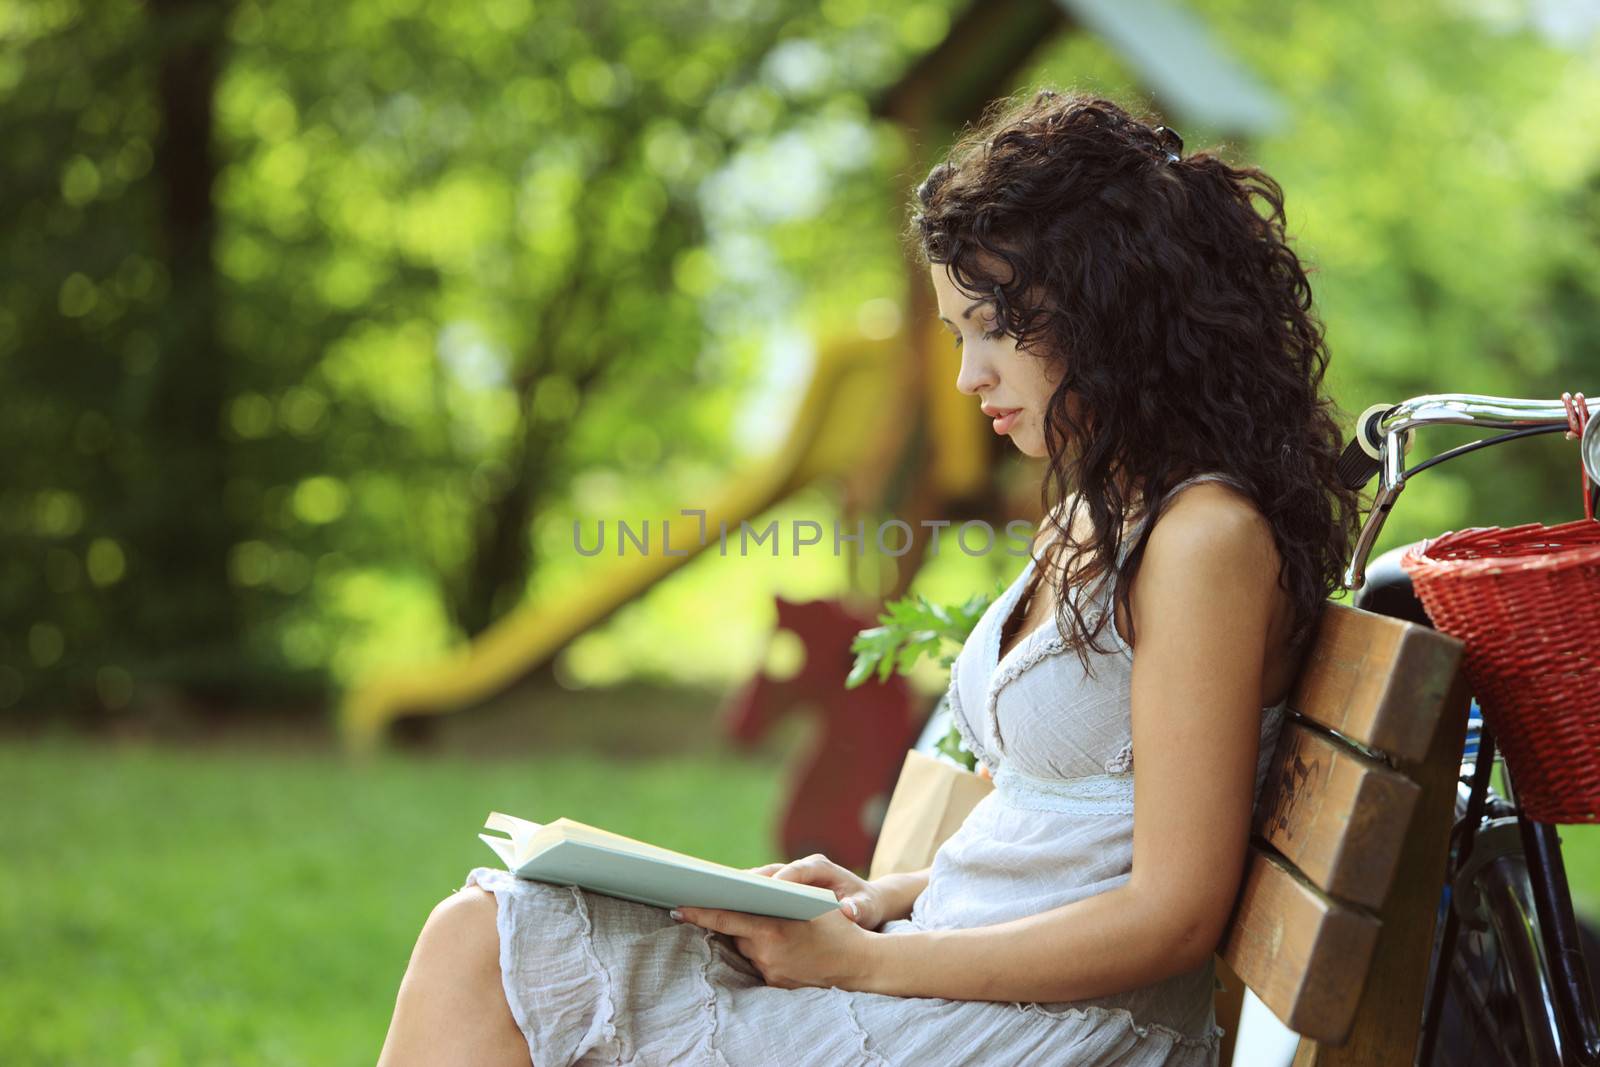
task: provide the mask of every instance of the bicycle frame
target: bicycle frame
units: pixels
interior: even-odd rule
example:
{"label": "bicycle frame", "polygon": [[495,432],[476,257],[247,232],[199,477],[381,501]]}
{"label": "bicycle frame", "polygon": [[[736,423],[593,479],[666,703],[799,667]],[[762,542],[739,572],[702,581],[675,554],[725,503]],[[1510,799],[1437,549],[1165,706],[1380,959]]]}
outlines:
{"label": "bicycle frame", "polygon": [[[1562,402],[1461,394],[1437,394],[1417,397],[1392,406],[1369,409],[1357,426],[1357,442],[1377,464],[1380,480],[1371,509],[1358,536],[1343,582],[1352,591],[1364,585],[1367,558],[1409,477],[1458,451],[1452,450],[1407,470],[1403,460],[1412,430],[1422,426],[1454,424],[1515,431],[1514,436],[1568,429],[1567,408]],[[1590,977],[1582,951],[1555,824],[1534,823],[1517,810],[1517,820],[1539,932],[1553,987],[1545,1007],[1553,1017],[1559,1062],[1577,1067],[1600,1067],[1600,1029]],[[1425,997],[1418,1062],[1427,1066],[1432,1060],[1459,920],[1453,900],[1447,911]],[[1486,724],[1480,734],[1466,811],[1456,828],[1461,840],[1451,851],[1457,868],[1469,862],[1477,830],[1483,822],[1496,743]],[[1586,465],[1600,435],[1591,425],[1582,443]],[[1508,793],[1515,786],[1507,770]],[[1463,448],[1494,442],[1492,438]]]}

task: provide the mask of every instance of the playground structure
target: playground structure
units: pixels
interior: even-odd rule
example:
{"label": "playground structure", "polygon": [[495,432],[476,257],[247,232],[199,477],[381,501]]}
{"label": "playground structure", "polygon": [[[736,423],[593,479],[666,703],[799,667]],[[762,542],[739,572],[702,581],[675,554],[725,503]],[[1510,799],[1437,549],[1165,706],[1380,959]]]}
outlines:
{"label": "playground structure", "polygon": [[[564,599],[559,606],[530,604],[504,617],[446,661],[392,670],[352,690],[340,711],[345,740],[358,749],[372,746],[388,726],[403,717],[447,714],[482,703],[516,683],[589,629],[715,544],[720,523],[734,529],[805,486],[825,480],[840,487],[846,515],[862,514],[866,503],[886,499],[885,483],[904,477],[891,462],[905,456],[915,430],[902,409],[885,414],[882,399],[902,392],[895,378],[904,345],[897,336],[874,342],[857,336],[824,346],[783,445],[770,457],[733,478],[706,508],[706,514],[663,517],[658,528],[673,551],[635,554],[616,559],[585,582],[583,596]],[[940,444],[934,460],[939,496],[958,494],[984,482],[984,424],[955,403],[952,389],[929,398]],[[877,439],[862,434],[862,427],[877,427]],[[901,397],[899,408],[918,408]],[[702,543],[701,529],[712,532]]]}
{"label": "playground structure", "polygon": [[[504,692],[716,541],[700,532],[737,528],[808,485],[824,483],[838,488],[842,526],[893,516],[913,530],[886,598],[905,595],[933,536],[922,521],[982,519],[997,527],[1020,514],[1038,520],[1036,491],[1006,500],[996,474],[1014,456],[1008,442],[993,435],[974,401],[953,389],[960,358],[940,324],[925,269],[907,250],[905,306],[899,333],[875,340],[851,330],[823,340],[801,402],[782,445],[770,456],[734,474],[704,514],[662,517],[658,527],[675,552],[619,557],[585,576],[581,595],[521,606],[440,662],[392,669],[353,688],[340,708],[341,730],[351,748],[370,749],[399,719],[452,713],[479,705]],[[1159,110],[1236,141],[1257,134],[1280,120],[1277,102],[1211,42],[1199,20],[1164,0],[988,0],[972,3],[952,21],[947,36],[873,101],[872,113],[902,127],[912,160],[886,197],[886,225],[893,224],[914,175],[927,173],[938,147],[988,102],[1006,94],[1041,47],[1065,32],[1086,31],[1101,37],[1137,75]],[[802,668],[810,709],[823,718],[822,744],[802,755],[782,822],[785,842],[866,863],[877,827],[862,824],[861,807],[887,791],[919,718],[903,685],[864,698],[842,688],[850,661],[837,650],[870,621],[880,590],[855,588],[842,599],[805,606],[778,601],[779,629],[794,623],[811,663]],[[771,721],[798,691],[758,672],[723,708],[737,739]],[[841,727],[839,713],[873,718],[871,726]],[[829,792],[850,798],[856,810],[844,811]],[[863,743],[884,750],[864,755]]]}

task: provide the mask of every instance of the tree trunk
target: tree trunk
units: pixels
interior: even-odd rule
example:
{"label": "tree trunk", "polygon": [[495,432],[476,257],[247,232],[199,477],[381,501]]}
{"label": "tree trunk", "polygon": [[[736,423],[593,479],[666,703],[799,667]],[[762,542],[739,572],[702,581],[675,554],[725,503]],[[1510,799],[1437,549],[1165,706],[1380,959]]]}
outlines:
{"label": "tree trunk", "polygon": [[165,677],[190,694],[226,677],[240,655],[240,622],[227,571],[227,556],[234,537],[222,503],[228,462],[220,431],[228,368],[218,330],[219,291],[212,254],[217,220],[211,193],[218,169],[213,138],[213,100],[221,64],[229,4],[206,0],[150,0],[148,28],[156,53],[161,132],[154,149],[154,183],[159,202],[160,252],[172,281],[160,342],[160,352],[141,436],[146,448],[129,487],[132,549],[129,572],[141,594],[132,600],[135,618],[127,620],[152,674]]}

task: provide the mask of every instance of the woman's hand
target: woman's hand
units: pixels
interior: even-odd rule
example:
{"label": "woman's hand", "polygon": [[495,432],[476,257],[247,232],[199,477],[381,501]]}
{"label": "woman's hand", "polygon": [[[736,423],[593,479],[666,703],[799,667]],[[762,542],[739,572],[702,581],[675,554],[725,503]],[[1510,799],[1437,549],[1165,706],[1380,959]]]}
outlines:
{"label": "woman's hand", "polygon": [[838,909],[808,921],[769,917],[742,912],[707,908],[682,907],[672,910],[673,918],[730,936],[739,952],[754,965],[767,985],[787,989],[807,987],[835,987],[861,990],[870,968],[871,943],[877,936],[863,929]]}
{"label": "woman's hand", "polygon": [[866,970],[871,931],[884,922],[884,903],[878,887],[817,852],[789,863],[774,863],[748,869],[751,873],[831,889],[842,907],[810,921],[776,918],[729,910],[686,907],[676,909],[673,917],[730,936],[739,952],[752,962],[768,985],[784,988],[811,986],[854,988]]}
{"label": "woman's hand", "polygon": [[774,863],[748,869],[753,873],[830,889],[840,901],[843,913],[863,929],[876,930],[885,921],[884,904],[879,887],[829,859],[821,853],[816,853],[788,863]]}

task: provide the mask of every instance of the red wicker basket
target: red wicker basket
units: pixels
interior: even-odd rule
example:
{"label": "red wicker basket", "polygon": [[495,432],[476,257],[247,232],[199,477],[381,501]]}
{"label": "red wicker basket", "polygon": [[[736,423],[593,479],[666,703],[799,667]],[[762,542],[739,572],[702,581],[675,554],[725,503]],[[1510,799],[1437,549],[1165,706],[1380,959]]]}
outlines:
{"label": "red wicker basket", "polygon": [[1600,522],[1585,519],[1552,526],[1532,523],[1509,527],[1470,528],[1425,541],[1404,552],[1402,562],[1426,611],[1439,630],[1466,642],[1464,668],[1511,773],[1517,800],[1531,820],[1547,823],[1600,823]]}

